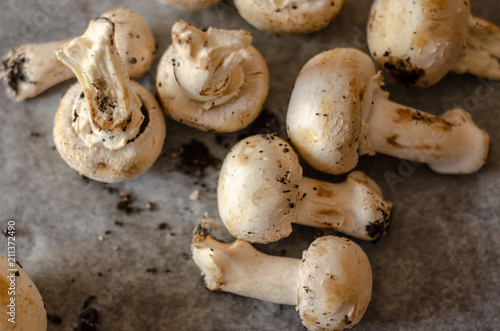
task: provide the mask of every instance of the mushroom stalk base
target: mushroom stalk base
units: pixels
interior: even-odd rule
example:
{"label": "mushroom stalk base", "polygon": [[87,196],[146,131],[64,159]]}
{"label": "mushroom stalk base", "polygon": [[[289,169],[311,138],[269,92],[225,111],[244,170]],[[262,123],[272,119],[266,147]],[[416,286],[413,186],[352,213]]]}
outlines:
{"label": "mushroom stalk base", "polygon": [[367,122],[369,126],[368,137],[373,147],[376,152],[404,159],[428,164],[430,168],[439,173],[454,174],[472,173],[480,169],[486,160],[489,147],[489,136],[475,125],[469,113],[462,109],[454,109],[448,111],[439,117],[408,107],[387,100],[387,93],[379,89],[374,95],[372,108]]}
{"label": "mushroom stalk base", "polygon": [[239,239],[230,244],[217,241],[209,234],[196,234],[193,239],[192,250],[194,260],[204,275],[206,286],[213,291],[223,291],[270,302],[289,305],[296,305],[298,292],[300,259],[270,256],[256,250],[247,242]]}
{"label": "mushroom stalk base", "polygon": [[466,46],[463,52],[462,57],[452,70],[458,74],[468,73],[492,80],[500,80],[500,27],[477,17],[469,16],[469,32],[466,39]]}
{"label": "mushroom stalk base", "polygon": [[357,171],[351,173],[345,182],[336,184],[316,180],[309,178],[302,178],[299,185],[302,194],[298,206],[295,223],[320,228],[331,228],[337,231],[365,240],[375,240],[385,233],[391,222],[391,214],[392,204],[383,200],[381,189],[373,180],[361,172]]}

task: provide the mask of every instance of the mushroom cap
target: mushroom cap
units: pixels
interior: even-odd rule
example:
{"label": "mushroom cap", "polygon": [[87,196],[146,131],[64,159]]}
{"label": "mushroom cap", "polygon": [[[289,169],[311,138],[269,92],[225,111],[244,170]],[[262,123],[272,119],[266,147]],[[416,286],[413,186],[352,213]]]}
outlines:
{"label": "mushroom cap", "polygon": [[375,72],[374,66],[369,56],[358,50],[338,48],[320,53],[307,62],[300,72],[296,81],[289,104],[286,121],[288,134],[296,150],[310,165],[318,170],[332,174],[342,174],[354,168],[358,160],[358,149],[364,137],[360,137],[362,130],[363,109],[366,104],[370,104],[368,87]]}
{"label": "mushroom cap", "polygon": [[344,0],[330,1],[332,0],[314,0],[302,1],[298,0],[294,1],[284,0],[235,0],[234,3],[242,17],[250,24],[256,28],[267,33],[284,36],[308,33],[320,30],[329,25],[341,10]]}
{"label": "mushroom cap", "polygon": [[375,0],[372,5],[371,12],[367,27],[367,41],[371,54],[379,65],[399,80],[410,85],[423,87],[433,85],[445,76],[455,65],[459,58],[466,39],[468,28],[468,18],[470,14],[469,1],[456,0],[436,1],[421,0],[411,1],[389,0]]}
{"label": "mushroom cap", "polygon": [[86,101],[80,83],[73,84],[61,100],[54,122],[54,139],[57,150],[70,167],[87,177],[98,181],[111,183],[130,179],[140,175],[148,170],[159,156],[161,152],[166,133],[166,126],[161,108],[151,93],[134,81],[129,81],[143,104],[142,112],[145,117],[138,136],[119,149],[115,150],[110,150],[100,145],[95,145],[91,147],[86,146],[83,141],[73,127],[74,113],[79,101]]}
{"label": "mushroom cap", "polygon": [[156,84],[158,94],[166,115],[174,120],[205,131],[214,132],[233,132],[244,128],[254,121],[260,113],[267,96],[269,88],[269,74],[267,66],[260,53],[252,46],[248,46],[249,59],[242,61],[241,65],[244,75],[244,81],[237,95],[225,103],[213,106],[208,109],[204,109],[205,102],[196,101],[186,96],[176,80],[173,69],[174,49],[171,45],[162,57],[159,63]]}
{"label": "mushroom cap", "polygon": [[156,51],[156,46],[154,37],[148,25],[140,15],[128,9],[119,8],[108,11],[101,16],[107,17],[114,23],[115,27],[114,39],[116,43],[116,47],[125,65],[130,78],[133,79],[138,79],[145,75],[149,69],[154,59]]}
{"label": "mushroom cap", "polygon": [[302,169],[299,163],[298,157],[286,141],[272,134],[251,136],[237,143],[229,152],[222,165],[218,186],[218,209],[222,221],[230,233],[234,236],[251,242],[266,243],[276,241],[289,235],[292,230],[291,223],[295,219],[296,209],[294,208],[298,201],[300,193],[297,186],[302,176]]}
{"label": "mushroom cap", "polygon": [[333,236],[317,238],[303,254],[302,263],[299,270],[298,308],[303,325],[309,330],[342,330],[351,328],[361,320],[370,302],[372,289],[372,276],[370,263],[367,256],[359,246],[350,239]]}
{"label": "mushroom cap", "polygon": [[193,11],[205,9],[213,6],[222,0],[160,0],[160,2],[167,4],[182,10]]}
{"label": "mushroom cap", "polygon": [[15,278],[15,297],[16,312],[15,317],[16,324],[8,321],[10,308],[6,306],[10,303],[11,296],[8,295],[10,284],[10,279],[6,277],[12,273],[7,269],[11,268],[7,257],[0,255],[0,313],[2,317],[0,320],[0,329],[4,331],[16,330],[17,331],[43,331],[47,330],[47,315],[43,300],[36,286],[23,269],[18,265],[15,266],[19,274]]}

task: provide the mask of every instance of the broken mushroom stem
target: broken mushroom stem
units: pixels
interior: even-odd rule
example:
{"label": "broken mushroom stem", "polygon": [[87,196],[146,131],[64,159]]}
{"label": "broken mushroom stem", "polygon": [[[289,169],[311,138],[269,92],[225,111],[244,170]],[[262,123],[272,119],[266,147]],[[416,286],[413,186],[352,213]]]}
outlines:
{"label": "broken mushroom stem", "polygon": [[171,35],[175,53],[172,63],[176,79],[185,94],[192,99],[201,102],[211,101],[218,98],[224,94],[228,98],[238,91],[244,80],[244,74],[240,64],[244,60],[250,58],[247,49],[252,40],[252,35],[247,31],[223,30],[210,27],[206,32],[200,30],[181,20],[176,22],[172,28]]}
{"label": "broken mushroom stem", "polygon": [[[8,97],[16,101],[21,101],[36,96],[54,85],[74,77],[74,73],[65,65],[56,59],[55,52],[73,39],[68,39],[61,41],[46,43],[21,45],[11,51],[3,57],[3,65],[0,65],[0,77],[4,80]],[[138,79],[146,73],[153,61],[156,50],[154,38],[146,22],[136,13],[127,9],[113,9],[103,14],[102,17],[107,17],[116,24],[116,35],[115,40],[118,51],[126,64],[127,70],[132,79]]]}
{"label": "broken mushroom stem", "polygon": [[213,238],[203,224],[197,228],[193,238],[192,249],[193,259],[202,272],[207,288],[213,291],[223,291],[270,302],[295,306],[299,312],[303,325],[310,330],[339,330],[351,328],[360,321],[370,302],[372,286],[372,276],[369,260],[360,247],[348,239],[333,236],[321,237],[315,240],[303,254],[302,260],[293,258],[272,256],[259,252],[247,242],[239,239],[230,244],[221,242]]}
{"label": "broken mushroom stem", "polygon": [[292,230],[292,223],[296,223],[321,228],[329,228],[365,240],[376,240],[384,234],[390,225],[392,204],[384,200],[380,189],[376,183],[360,171],[350,173],[345,182],[336,184],[303,177],[297,154],[287,142],[273,134],[251,136],[241,141],[232,148],[223,162],[218,183],[218,209],[222,221],[230,233],[237,238],[256,243],[268,243],[277,241],[288,236]]}
{"label": "broken mushroom stem", "polygon": [[102,142],[104,146],[111,150],[118,149],[138,135],[144,116],[141,111],[142,103],[132,88],[126,70],[116,49],[113,38],[114,34],[114,24],[107,18],[98,18],[91,23],[83,36],[76,38],[56,52],[58,59],[73,71],[81,85],[88,103],[79,103],[78,116],[75,120],[74,124],[83,136],[89,146]]}
{"label": "broken mushroom stem", "polygon": [[388,100],[388,93],[378,89],[374,94],[373,103],[368,120],[368,136],[375,152],[384,154],[407,160],[425,163],[433,170],[440,173],[470,173],[479,170],[485,162],[488,152],[489,136],[475,125],[469,113],[462,109],[452,109],[438,117]]}
{"label": "broken mushroom stem", "polygon": [[467,35],[465,48],[462,52],[462,56],[452,71],[459,74],[468,73],[491,80],[500,80],[500,27],[497,26],[480,18],[470,15],[469,18],[469,30]]}

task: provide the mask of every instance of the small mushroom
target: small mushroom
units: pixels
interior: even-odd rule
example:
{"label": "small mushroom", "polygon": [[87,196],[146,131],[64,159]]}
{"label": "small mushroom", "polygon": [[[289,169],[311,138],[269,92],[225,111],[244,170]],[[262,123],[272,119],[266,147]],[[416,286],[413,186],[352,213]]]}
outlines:
{"label": "small mushroom", "polygon": [[297,154],[287,142],[273,134],[251,136],[237,143],[226,156],[221,169],[218,187],[218,209],[222,221],[230,233],[237,238],[256,243],[270,243],[286,237],[292,232],[291,222],[321,228],[330,228],[364,240],[376,240],[385,233],[390,224],[392,204],[383,200],[382,193],[377,184],[367,176],[359,171],[351,173],[344,183],[334,184],[303,177]]}
{"label": "small mushroom", "polygon": [[195,11],[210,8],[222,0],[160,0],[160,2],[167,4],[182,10],[193,11]]}
{"label": "small mushroom", "polygon": [[409,85],[424,87],[432,85],[439,81],[450,71],[457,73],[469,73],[495,80],[500,80],[500,28],[470,14],[469,0],[432,1],[422,0],[411,1],[389,0],[375,0],[372,5],[371,12],[367,27],[367,39],[370,52],[378,64],[397,79]]}
{"label": "small mushroom", "polygon": [[[0,74],[6,85],[6,93],[12,100],[21,101],[36,96],[54,85],[74,77],[74,73],[66,66],[57,60],[55,53],[57,49],[68,43],[71,39],[48,43],[22,45],[11,51],[3,57],[3,62],[0,66]],[[115,38],[117,50],[126,64],[127,71],[132,79],[139,79],[148,71],[153,61],[156,50],[154,38],[146,22],[136,13],[127,9],[113,9],[103,14],[103,17],[107,17],[114,22],[116,27]]]}
{"label": "small mushroom", "polygon": [[311,244],[308,250],[303,252],[302,260],[286,257],[279,257],[267,255],[256,250],[248,242],[238,239],[230,244],[221,242],[213,238],[209,231],[201,225],[193,236],[192,251],[193,259],[201,271],[207,288],[213,291],[223,291],[279,304],[294,305],[299,312],[303,325],[309,330],[342,330],[351,328],[361,320],[370,302],[372,289],[372,276],[370,263],[366,255],[358,245],[348,239],[334,236],[320,237]]}
{"label": "small mushroom", "polygon": [[310,33],[323,29],[330,24],[341,10],[344,0],[283,0],[234,0],[234,3],[242,17],[250,24],[256,28],[267,33],[283,36]]}
{"label": "small mushroom", "polygon": [[389,101],[388,94],[380,88],[383,84],[381,74],[377,73],[369,56],[357,50],[351,49],[336,49],[321,53],[309,60],[299,74],[290,101],[286,120],[288,135],[300,155],[314,168],[332,174],[340,174],[348,172],[356,166],[359,155],[381,153],[404,159],[425,163],[436,172],[447,174],[462,174],[475,172],[481,168],[487,157],[489,145],[489,135],[475,125],[469,113],[462,109],[449,110],[439,117]]}
{"label": "small mushroom", "polygon": [[0,329],[3,331],[29,331],[47,331],[47,314],[43,300],[36,286],[30,278],[22,268],[12,260],[9,260],[6,256],[0,255],[0,298],[2,303],[0,305]]}
{"label": "small mushroom", "polygon": [[114,39],[114,22],[104,17],[92,21],[84,35],[75,39],[57,51],[57,58],[74,72],[80,82],[71,87],[62,98],[55,118],[54,129],[54,137],[56,148],[68,165],[87,177],[104,182],[116,182],[136,177],[150,168],[161,152],[166,130],[162,110],[151,93],[137,83],[129,80],[125,66],[116,50]]}
{"label": "small mushroom", "polygon": [[252,38],[251,34],[245,31],[225,30],[210,28],[205,32],[195,28],[181,20],[174,24],[171,35],[173,44],[169,47],[161,59],[159,64],[156,84],[158,94],[167,115],[177,121],[205,131],[216,132],[234,132],[247,126],[259,115],[268,92],[269,86],[269,74],[265,61],[257,50],[250,45]]}

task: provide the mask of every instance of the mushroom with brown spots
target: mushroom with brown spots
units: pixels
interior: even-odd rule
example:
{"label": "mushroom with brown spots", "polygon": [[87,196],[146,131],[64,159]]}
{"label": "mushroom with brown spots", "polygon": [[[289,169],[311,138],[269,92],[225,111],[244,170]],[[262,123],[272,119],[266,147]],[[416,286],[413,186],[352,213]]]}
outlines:
{"label": "mushroom with brown spots", "polygon": [[222,221],[230,233],[237,238],[256,243],[268,243],[277,241],[288,236],[292,230],[292,223],[300,224],[320,228],[332,228],[337,231],[365,240],[373,241],[379,238],[385,233],[391,222],[392,203],[384,201],[380,187],[371,179],[361,172],[357,171],[350,174],[345,182],[336,184],[321,181],[310,178],[302,177],[302,170],[297,155],[288,143],[275,135],[257,135],[246,138],[235,145],[226,156],[221,169],[218,186],[218,209]]}
{"label": "mushroom with brown spots", "polygon": [[107,18],[99,18],[91,22],[84,35],[73,40],[57,51],[58,59],[72,69],[79,81],[68,90],[61,100],[54,122],[54,139],[57,150],[68,165],[86,177],[103,182],[118,182],[138,176],[151,167],[161,152],[166,133],[165,122],[161,108],[151,93],[137,83],[129,80],[125,66],[117,52],[114,40],[114,23]]}
{"label": "mushroom with brown spots", "polygon": [[372,275],[370,263],[366,255],[358,245],[349,239],[332,236],[321,237],[315,240],[302,255],[302,260],[293,258],[272,256],[259,252],[247,242],[239,239],[230,244],[217,241],[202,224],[198,227],[193,238],[192,249],[193,259],[201,271],[207,288],[213,291],[223,291],[279,304],[294,305],[299,312],[303,325],[309,330],[342,330],[351,328],[361,320],[370,302],[372,289]]}
{"label": "mushroom with brown spots", "polygon": [[174,24],[171,35],[173,44],[169,47],[160,60],[156,83],[158,94],[167,115],[177,121],[202,130],[212,132],[231,132],[239,130],[249,125],[260,113],[269,89],[269,74],[265,61],[257,50],[250,45],[252,38],[251,34],[245,31],[225,30],[210,28],[205,32],[194,27],[181,20]]}
{"label": "mushroom with brown spots", "polygon": [[[66,66],[56,59],[55,51],[67,43],[72,39],[49,43],[21,45],[8,53],[3,58],[3,64],[0,64],[0,76],[4,80],[8,97],[16,101],[22,101],[36,96],[54,85],[75,77],[74,73]],[[101,16],[107,17],[114,22],[116,27],[115,36],[116,47],[126,66],[129,76],[133,79],[139,79],[148,71],[153,61],[156,50],[154,37],[147,24],[137,13],[127,9],[112,9]]]}
{"label": "mushroom with brown spots", "polygon": [[160,2],[164,3],[182,10],[193,11],[195,11],[209,8],[215,5],[221,1],[222,0],[160,0]]}
{"label": "mushroom with brown spots", "polygon": [[250,24],[256,28],[267,33],[283,36],[302,34],[314,32],[322,29],[329,25],[335,18],[338,14],[343,6],[344,0],[245,0],[235,0],[234,3],[242,17]]}
{"label": "mushroom with brown spots", "polygon": [[43,331],[47,330],[47,314],[43,300],[35,284],[21,267],[15,263],[13,259],[8,259],[6,256],[0,255],[0,313],[2,317],[0,319],[0,329],[4,331],[24,330],[28,331]]}
{"label": "mushroom with brown spots", "polygon": [[358,161],[358,155],[381,153],[404,159],[425,163],[436,172],[448,174],[462,174],[475,172],[481,168],[487,158],[489,146],[489,136],[473,122],[469,113],[462,109],[449,110],[439,117],[389,101],[387,92],[380,89],[383,83],[380,73],[376,73],[373,63],[369,56],[355,49],[336,49],[321,53],[312,58],[302,69],[298,76],[289,104],[286,122],[289,137],[300,155],[314,168],[332,174],[346,173],[355,167]]}
{"label": "mushroom with brown spots", "polygon": [[367,40],[370,52],[378,64],[397,79],[409,85],[424,87],[432,85],[439,81],[450,71],[457,73],[469,73],[494,80],[500,80],[500,27],[471,15],[469,0],[434,1],[420,0],[411,1],[389,0],[375,0],[372,5],[371,12],[367,27]]}

